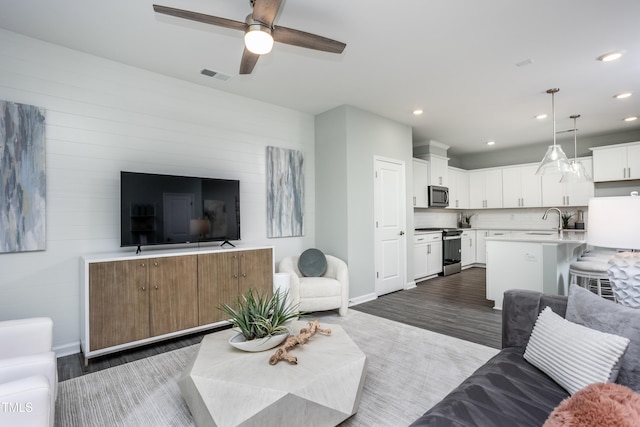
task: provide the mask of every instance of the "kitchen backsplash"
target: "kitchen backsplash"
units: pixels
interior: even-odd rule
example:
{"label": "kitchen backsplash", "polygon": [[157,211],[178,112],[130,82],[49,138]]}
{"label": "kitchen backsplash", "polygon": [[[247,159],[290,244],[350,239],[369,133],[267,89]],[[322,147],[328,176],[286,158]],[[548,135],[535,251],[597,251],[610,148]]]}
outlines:
{"label": "kitchen backsplash", "polygon": [[[415,228],[432,227],[457,227],[458,212],[473,213],[474,215],[471,219],[471,227],[476,228],[482,228],[497,229],[501,228],[512,229],[555,229],[558,225],[558,215],[556,211],[550,211],[547,220],[541,219],[547,208],[523,208],[521,209],[494,209],[451,211],[444,209],[414,209],[414,220]],[[583,210],[585,223],[587,222],[587,207],[577,207],[564,208],[560,207],[561,211],[573,213],[574,217],[569,221],[572,227],[577,215],[577,209]]]}

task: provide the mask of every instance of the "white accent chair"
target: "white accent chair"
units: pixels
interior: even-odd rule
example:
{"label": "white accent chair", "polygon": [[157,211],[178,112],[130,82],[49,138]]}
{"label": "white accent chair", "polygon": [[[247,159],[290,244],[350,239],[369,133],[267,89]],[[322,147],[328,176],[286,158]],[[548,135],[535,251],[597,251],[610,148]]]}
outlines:
{"label": "white accent chair", "polygon": [[18,320],[0,321],[0,427],[29,427],[53,427],[58,382],[56,356],[52,349],[52,320],[48,318],[31,318]]}
{"label": "white accent chair", "polygon": [[285,257],[279,263],[278,272],[289,273],[291,277],[289,296],[293,304],[298,305],[297,309],[306,312],[312,312],[338,309],[340,316],[346,316],[348,310],[349,290],[349,274],[347,264],[339,258],[326,254],[327,268],[322,277],[305,277],[300,271],[298,267],[299,256]]}

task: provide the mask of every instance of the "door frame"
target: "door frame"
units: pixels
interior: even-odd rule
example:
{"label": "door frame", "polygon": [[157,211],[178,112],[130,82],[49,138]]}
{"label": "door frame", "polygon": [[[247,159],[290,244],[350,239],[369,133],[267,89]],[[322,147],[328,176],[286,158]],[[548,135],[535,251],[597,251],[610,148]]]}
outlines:
{"label": "door frame", "polygon": [[376,173],[380,162],[395,164],[401,168],[401,186],[398,210],[401,219],[401,223],[399,227],[404,233],[402,237],[402,253],[403,255],[399,269],[401,276],[402,286],[399,290],[403,290],[408,288],[407,275],[408,265],[407,256],[408,258],[407,241],[407,218],[406,169],[406,162],[403,160],[382,156],[374,155],[373,160],[373,195],[374,213],[373,217],[374,253],[374,293],[379,297],[380,283],[381,278],[378,276],[378,272],[382,270],[382,266],[379,263],[380,252],[379,231],[377,224],[378,213],[376,209],[378,205],[378,197]]}

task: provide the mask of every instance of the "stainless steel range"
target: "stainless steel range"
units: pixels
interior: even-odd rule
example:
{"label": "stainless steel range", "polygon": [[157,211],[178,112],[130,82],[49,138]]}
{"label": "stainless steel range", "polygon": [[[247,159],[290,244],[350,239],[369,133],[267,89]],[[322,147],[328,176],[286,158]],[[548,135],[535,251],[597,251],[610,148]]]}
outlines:
{"label": "stainless steel range", "polygon": [[443,267],[441,275],[446,276],[461,272],[461,237],[463,230],[455,228],[449,228],[435,227],[433,228],[417,228],[416,231],[442,231],[443,247]]}
{"label": "stainless steel range", "polygon": [[458,273],[461,271],[461,235],[464,230],[456,229],[443,229],[443,276],[447,276],[451,274]]}

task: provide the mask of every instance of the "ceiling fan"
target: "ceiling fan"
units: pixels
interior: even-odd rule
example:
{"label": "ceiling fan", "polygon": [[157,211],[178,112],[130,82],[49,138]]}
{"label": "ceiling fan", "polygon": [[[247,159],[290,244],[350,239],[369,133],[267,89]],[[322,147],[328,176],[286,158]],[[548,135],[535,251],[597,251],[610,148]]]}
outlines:
{"label": "ceiling fan", "polygon": [[[254,12],[250,13],[244,22],[158,5],[153,4],[154,12],[199,22],[244,31],[245,35],[245,45],[240,66],[240,74],[250,74],[253,70],[260,55],[269,52],[274,41],[291,45],[332,53],[342,53],[347,44],[335,40],[298,30],[280,26],[275,26],[273,22],[280,8],[282,0],[249,0]],[[257,38],[258,48],[251,44]]]}

